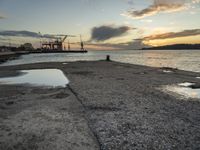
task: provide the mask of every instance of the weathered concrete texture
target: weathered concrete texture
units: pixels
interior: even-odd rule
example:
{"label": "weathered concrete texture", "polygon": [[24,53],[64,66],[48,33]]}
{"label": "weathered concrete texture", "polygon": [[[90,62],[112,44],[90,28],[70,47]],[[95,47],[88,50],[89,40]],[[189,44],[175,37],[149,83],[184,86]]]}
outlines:
{"label": "weathered concrete texture", "polygon": [[200,101],[197,99],[180,99],[172,95],[163,92],[158,88],[163,85],[185,82],[200,82],[195,77],[200,74],[175,70],[171,70],[174,72],[164,74],[163,69],[155,68],[111,62],[100,61],[98,62],[79,62],[69,63],[65,65],[61,63],[48,63],[6,67],[0,67],[0,74],[12,75],[11,71],[23,69],[55,68],[62,69],[70,81],[68,88],[62,89],[56,89],[28,88],[21,86],[8,86],[0,85],[1,115],[1,129],[0,140],[2,148],[15,147],[19,149],[24,147],[28,149],[91,149],[116,150],[149,149],[200,149]]}
{"label": "weathered concrete texture", "polygon": [[90,149],[91,150],[98,149],[98,145],[89,128],[87,122],[84,117],[84,113],[82,107],[71,92],[67,89],[60,88],[54,89],[38,88],[18,86],[0,86],[0,150],[11,150],[9,149],[17,150],[61,150],[78,150],[82,149],[86,150]]}

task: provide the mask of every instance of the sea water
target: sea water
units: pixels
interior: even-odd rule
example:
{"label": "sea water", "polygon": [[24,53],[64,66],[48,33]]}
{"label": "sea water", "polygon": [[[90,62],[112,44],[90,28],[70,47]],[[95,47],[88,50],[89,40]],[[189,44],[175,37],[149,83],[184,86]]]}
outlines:
{"label": "sea water", "polygon": [[0,66],[4,66],[12,65],[27,64],[34,63],[49,62],[63,62],[84,61],[104,60],[106,59],[106,55],[110,55],[111,59],[111,60],[126,63],[142,65],[156,67],[169,67],[184,70],[196,72],[200,72],[200,50],[123,50],[107,51],[103,50],[105,51],[90,51],[87,53],[67,53],[45,54],[34,54],[24,55],[19,58],[19,59],[8,61]]}

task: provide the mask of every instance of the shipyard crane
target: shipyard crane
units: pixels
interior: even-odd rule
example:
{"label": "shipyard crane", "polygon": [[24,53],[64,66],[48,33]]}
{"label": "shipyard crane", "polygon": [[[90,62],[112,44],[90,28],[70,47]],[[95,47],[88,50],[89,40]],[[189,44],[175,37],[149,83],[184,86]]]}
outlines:
{"label": "shipyard crane", "polygon": [[63,44],[65,40],[69,37],[77,37],[74,35],[68,35],[58,34],[56,35],[49,35],[56,38],[57,38],[57,40],[52,42],[47,42],[42,44],[42,48],[49,50],[49,49],[52,50],[63,50],[66,48],[63,48]]}
{"label": "shipyard crane", "polygon": [[[72,35],[58,34],[48,34],[48,36],[46,35],[47,36],[42,36],[42,35],[39,31],[39,33],[41,36],[42,39],[43,37],[47,39],[55,39],[48,42],[44,42],[42,43],[41,39],[40,41],[41,45],[41,49],[43,50],[52,51],[52,50],[61,51],[66,50],[65,44],[64,44],[66,39],[68,39],[68,51],[71,51],[71,47],[70,44],[73,44],[69,42],[69,37],[77,37],[76,35]],[[86,51],[84,48],[84,43],[82,39],[82,37],[80,34],[80,41],[81,51],[87,52]]]}

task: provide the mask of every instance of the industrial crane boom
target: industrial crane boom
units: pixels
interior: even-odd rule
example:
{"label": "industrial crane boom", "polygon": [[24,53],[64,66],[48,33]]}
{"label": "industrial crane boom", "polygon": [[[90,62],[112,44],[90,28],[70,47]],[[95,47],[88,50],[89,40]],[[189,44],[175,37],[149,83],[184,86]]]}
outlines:
{"label": "industrial crane boom", "polygon": [[68,36],[67,34],[63,39],[62,42],[64,42]]}

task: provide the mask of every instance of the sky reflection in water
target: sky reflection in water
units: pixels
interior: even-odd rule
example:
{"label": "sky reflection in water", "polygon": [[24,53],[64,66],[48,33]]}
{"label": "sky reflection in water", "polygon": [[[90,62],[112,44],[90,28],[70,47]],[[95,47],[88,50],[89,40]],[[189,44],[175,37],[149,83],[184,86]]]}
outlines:
{"label": "sky reflection in water", "polygon": [[200,98],[200,89],[193,89],[188,86],[194,85],[194,83],[184,82],[186,83],[181,83],[177,85],[168,85],[163,89],[166,90],[170,92],[176,93],[183,96],[183,97],[188,98]]}
{"label": "sky reflection in water", "polygon": [[14,77],[2,78],[0,78],[0,83],[7,84],[30,84],[36,86],[42,86],[65,87],[69,82],[69,81],[61,70],[57,69],[40,69],[36,70],[25,70],[21,71],[22,73],[22,75]]}

